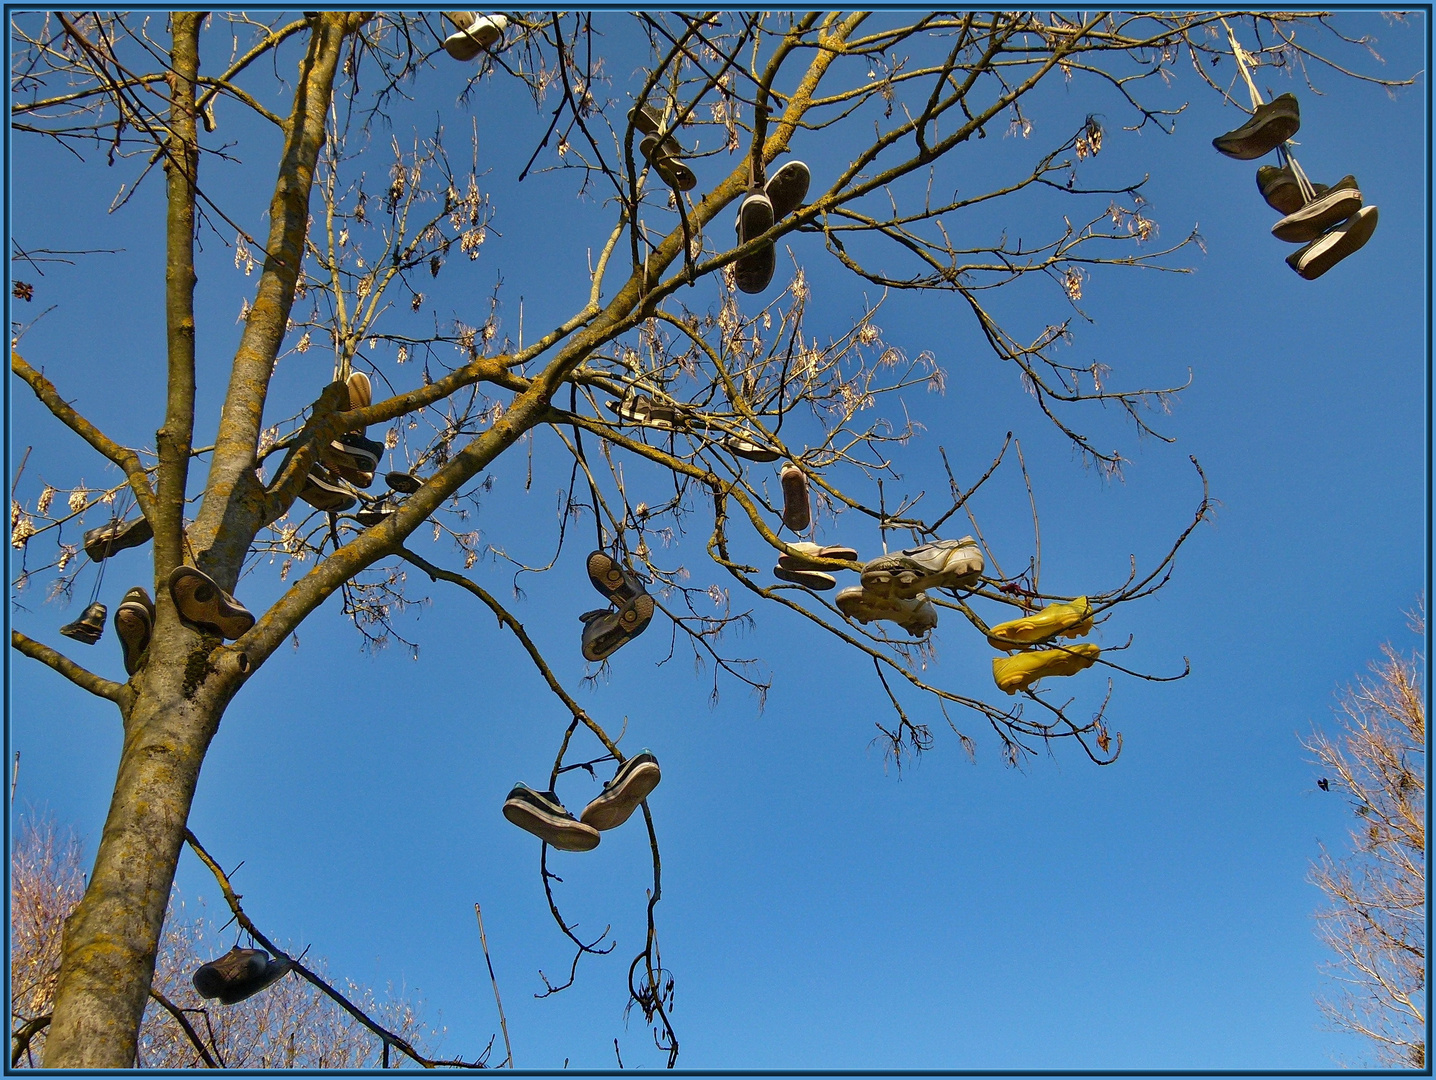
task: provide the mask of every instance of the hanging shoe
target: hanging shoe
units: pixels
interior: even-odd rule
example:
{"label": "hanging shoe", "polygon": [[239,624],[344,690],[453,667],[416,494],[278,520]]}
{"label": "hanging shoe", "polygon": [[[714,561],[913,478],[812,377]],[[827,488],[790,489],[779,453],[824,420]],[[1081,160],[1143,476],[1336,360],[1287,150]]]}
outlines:
{"label": "hanging shoe", "polygon": [[584,625],[581,638],[581,651],[585,659],[594,662],[605,660],[629,641],[641,634],[650,624],[655,608],[653,598],[645,593],[626,602],[617,610],[596,610],[579,615]]}
{"label": "hanging shoe", "polygon": [[[1299,183],[1291,167],[1261,166],[1257,172],[1257,185],[1265,201],[1274,209],[1285,215],[1294,213],[1302,208],[1304,201]],[[1355,176],[1348,175],[1332,187],[1322,184],[1313,184],[1314,197],[1318,198],[1335,188],[1357,188]]]}
{"label": "hanging shoe", "polygon": [[125,669],[128,675],[134,676],[144,664],[152,632],[155,610],[152,600],[144,588],[136,586],[127,591],[113,618],[115,629],[121,644]]}
{"label": "hanging shoe", "polygon": [[139,546],[151,540],[153,536],[153,529],[147,518],[141,517],[127,521],[116,518],[106,525],[89,530],[83,534],[83,548],[92,562],[99,562],[120,551]]}
{"label": "hanging shoe", "polygon": [[257,949],[242,949],[237,946],[223,957],[201,966],[191,978],[195,988],[203,998],[217,998],[223,1005],[236,1004],[275,983],[293,968],[293,962],[288,959],[271,958],[267,952]]}
{"label": "hanging shoe", "polygon": [[368,527],[380,524],[395,512],[396,506],[387,496],[370,501],[361,509],[355,513],[354,517],[359,524]]}
{"label": "hanging shoe", "polygon": [[194,567],[181,565],[171,573],[168,584],[171,596],[181,620],[191,627],[215,632],[227,640],[236,640],[254,626],[255,617],[208,576]]}
{"label": "hanging shoe", "polygon": [[404,494],[413,494],[420,490],[422,482],[419,478],[409,473],[400,471],[392,471],[385,474],[385,481],[391,490]]}
{"label": "hanging shoe", "polygon": [[[769,241],[755,251],[739,258],[735,264],[735,283],[740,291],[750,294],[761,293],[771,282],[776,266],[775,246]],[[770,229],[774,223],[774,208],[766,194],[755,192],[746,196],[741,205],[736,223],[737,244],[741,246]]]}
{"label": "hanging shoe", "polygon": [[771,204],[774,221],[780,221],[802,205],[810,184],[810,172],[805,163],[795,160],[786,163],[770,177],[763,191]]}
{"label": "hanging shoe", "polygon": [[60,634],[88,645],[95,645],[103,634],[107,610],[104,604],[96,602],[89,604],[80,618],[60,628]]}
{"label": "hanging shoe", "polygon": [[806,531],[811,523],[811,509],[808,485],[805,473],[795,465],[787,464],[780,472],[780,482],[784,498],[784,503],[782,516],[784,525],[794,532],[800,534]]}
{"label": "hanging shoe", "polygon": [[1241,160],[1249,160],[1262,157],[1293,136],[1300,126],[1298,101],[1292,93],[1286,93],[1257,108],[1251,119],[1238,128],[1213,140],[1214,147],[1224,155]]}
{"label": "hanging shoe", "polygon": [[1368,204],[1350,218],[1315,241],[1286,258],[1286,263],[1304,279],[1315,280],[1337,263],[1363,246],[1369,240],[1377,225],[1378,207]]}
{"label": "hanging shoe", "polygon": [[[453,58],[461,62],[471,61],[481,53],[501,41],[508,25],[507,17],[498,13],[484,17],[470,12],[448,13],[451,23],[457,26],[456,32],[448,36],[443,43],[444,50]],[[470,16],[470,21],[465,25],[461,25],[454,16]]]}
{"label": "hanging shoe", "polygon": [[591,825],[578,821],[566,810],[552,791],[537,792],[520,783],[513,786],[503,806],[503,814],[510,822],[535,835],[550,845],[561,850],[588,851],[597,846],[601,839],[598,831]]}
{"label": "hanging shoe", "polygon": [[842,614],[863,624],[878,620],[892,621],[914,637],[919,637],[936,628],[938,621],[937,610],[925,593],[904,599],[876,595],[859,586],[851,586],[840,591],[835,598],[835,604]]}
{"label": "hanging shoe", "polygon": [[616,772],[612,780],[604,784],[603,792],[586,806],[580,816],[580,822],[598,831],[611,830],[624,823],[661,781],[661,772],[655,756],[645,748],[641,752],[623,763]]}
{"label": "hanging shoe", "polygon": [[361,432],[346,432],[318,452],[319,460],[336,474],[350,483],[366,488],[372,485],[374,474],[385,450],[384,444],[367,438]]}
{"label": "hanging shoe", "polygon": [[364,371],[352,371],[346,382],[348,393],[348,411],[368,407],[372,402],[372,385],[369,377]]}
{"label": "hanging shoe", "polygon": [[591,582],[598,591],[615,603],[622,604],[646,592],[644,579],[604,551],[595,550],[587,557],[586,568]]}
{"label": "hanging shoe", "polygon": [[904,598],[932,588],[969,588],[976,584],[984,569],[984,561],[980,550],[972,537],[968,536],[957,540],[939,540],[876,558],[866,563],[862,571],[863,588],[876,594]]}
{"label": "hanging shoe", "polygon": [[640,152],[650,163],[665,183],[681,192],[692,191],[697,185],[696,176],[687,165],[680,160],[681,147],[672,136],[660,141],[656,136],[649,135],[640,141]]}
{"label": "hanging shoe", "polygon": [[322,465],[316,463],[306,476],[304,484],[299,493],[298,498],[319,510],[334,513],[346,512],[358,502],[357,495]]}
{"label": "hanging shoe", "polygon": [[843,545],[821,545],[808,541],[798,541],[788,545],[801,553],[796,555],[780,554],[778,558],[778,566],[788,570],[806,570],[821,569],[810,560],[814,559],[825,559],[843,561],[856,561],[858,557],[856,549]]}
{"label": "hanging shoe", "polygon": [[1318,238],[1329,229],[1353,216],[1363,206],[1363,196],[1356,186],[1354,177],[1346,177],[1336,186],[1284,217],[1272,227],[1272,235],[1281,241],[1305,244]]}
{"label": "hanging shoe", "polygon": [[836,587],[837,581],[833,575],[823,571],[812,569],[802,569],[786,567],[781,564],[773,568],[773,575],[778,579],[796,584],[813,591],[827,591]]}
{"label": "hanging shoe", "polygon": [[744,436],[729,434],[721,440],[720,445],[734,455],[751,461],[767,463],[779,460],[781,456],[778,452],[769,449],[756,443]]}
{"label": "hanging shoe", "polygon": [[1093,628],[1091,605],[1084,595],[1068,603],[1054,603],[1035,613],[991,627],[987,634],[988,641],[994,648],[1010,653],[1030,644],[1041,642],[1058,635],[1068,639],[1086,636]]}
{"label": "hanging shoe", "polygon": [[1096,644],[1082,643],[1060,650],[1030,651],[1003,658],[994,658],[992,662],[994,678],[998,688],[1009,694],[1028,688],[1037,681],[1047,676],[1070,676],[1091,666],[1100,654],[1100,649]]}
{"label": "hanging shoe", "polygon": [[674,430],[678,421],[678,412],[675,407],[656,403],[647,395],[637,394],[620,401],[608,401],[605,406],[623,422],[669,431]]}

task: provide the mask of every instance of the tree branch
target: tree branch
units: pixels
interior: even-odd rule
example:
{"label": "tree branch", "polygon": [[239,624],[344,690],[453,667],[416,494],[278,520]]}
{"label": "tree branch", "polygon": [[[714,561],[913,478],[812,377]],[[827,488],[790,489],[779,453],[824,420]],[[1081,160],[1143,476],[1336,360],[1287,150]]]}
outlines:
{"label": "tree branch", "polygon": [[133,693],[127,684],[115,682],[96,675],[76,663],[54,649],[32,639],[20,632],[12,629],[11,636],[12,647],[23,654],[48,666],[80,687],[95,695],[112,701],[124,709]]}

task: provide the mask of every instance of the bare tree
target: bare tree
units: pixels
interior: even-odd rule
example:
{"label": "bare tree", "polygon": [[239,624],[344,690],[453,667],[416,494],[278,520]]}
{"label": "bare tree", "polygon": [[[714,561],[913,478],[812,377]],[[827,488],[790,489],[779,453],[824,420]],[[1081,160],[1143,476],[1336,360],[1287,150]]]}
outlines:
{"label": "bare tree", "polygon": [[[1426,1068],[1426,995],[1426,715],[1423,683],[1424,655],[1418,650],[1405,656],[1388,643],[1382,646],[1383,659],[1372,663],[1370,677],[1360,678],[1340,694],[1335,738],[1318,729],[1303,744],[1329,776],[1321,778],[1325,789],[1345,795],[1357,819],[1349,852],[1336,858],[1324,850],[1309,877],[1326,895],[1330,904],[1318,913],[1317,935],[1338,957],[1326,967],[1337,987],[1318,1004],[1334,1028],[1371,1038],[1378,1061],[1387,1066]],[[1425,615],[1423,601],[1410,616],[1411,631],[1424,637]]]}
{"label": "bare tree", "polygon": [[[982,542],[973,498],[998,469],[1026,471],[1011,440],[978,477],[953,476],[941,506],[908,489],[895,458],[917,430],[902,417],[903,392],[942,389],[944,374],[929,353],[911,357],[882,338],[873,307],[818,324],[805,270],[755,303],[776,244],[800,238],[864,282],[954,301],[1084,461],[1114,475],[1123,457],[1081,432],[1082,409],[1111,408],[1143,436],[1179,387],[1126,386],[1101,363],[1073,366],[1061,358],[1090,275],[1116,268],[1174,271],[1194,232],[1162,246],[1133,177],[1118,188],[1083,185],[1083,166],[1104,144],[1096,112],[1032,148],[1024,163],[987,191],[959,191],[957,168],[995,134],[1031,135],[1037,87],[1064,80],[1140,128],[1167,131],[1183,105],[1166,87],[1182,71],[1201,92],[1227,93],[1212,71],[1235,72],[1228,21],[1250,36],[1241,62],[1285,77],[1314,68],[1367,78],[1317,50],[1362,50],[1323,14],[977,13],[509,14],[508,37],[477,57],[476,78],[519,79],[536,106],[487,167],[553,171],[610,212],[606,224],[544,260],[589,260],[587,300],[556,324],[515,340],[500,332],[501,288],[451,319],[426,304],[425,282],[481,258],[494,210],[480,185],[479,151],[430,134],[389,135],[448,30],[436,15],[322,12],[261,22],[246,14],[17,13],[12,22],[12,129],[126,173],[116,210],[144,183],[164,184],[166,390],[152,447],[141,431],[101,432],[13,330],[12,370],[63,426],[124,474],[112,488],[15,482],[11,516],[17,592],[42,573],[66,596],[87,564],[68,537],[85,517],[132,504],[153,536],[153,623],[128,681],[107,680],[16,628],[11,646],[116,707],[126,738],[90,884],[66,927],[45,1065],[122,1068],[134,1063],[173,876],[201,766],[226,707],[299,625],[332,595],[369,644],[404,640],[400,617],[426,579],[466,590],[515,635],[571,718],[549,775],[624,757],[616,741],[561,683],[508,603],[467,573],[481,558],[508,559],[517,574],[550,568],[583,519],[599,549],[642,574],[674,642],[736,684],[766,690],[764,666],[733,651],[731,630],[761,606],[823,627],[837,649],[872,666],[894,709],[879,735],[897,758],[933,744],[911,701],[933,701],[971,752],[951,713],[985,721],[1009,762],[1065,739],[1101,765],[1121,752],[1106,715],[1113,684],[1079,707],[1062,692],[1023,685],[1015,698],[935,682],[927,630],[940,612],[985,636],[991,615],[1020,616],[1076,599],[1042,591],[1039,538],[1029,551],[993,551]],[[748,560],[779,554],[818,574],[864,566],[797,546],[810,515],[785,510],[752,451],[779,462],[821,515],[852,514],[914,544],[973,527],[986,573],[969,588],[933,588],[931,617],[900,635],[864,622],[800,584],[766,584]],[[533,449],[573,463],[552,559],[524,566],[469,523],[492,462]],[[195,446],[196,269],[229,258],[243,271],[242,328],[212,446]],[[276,573],[286,590],[252,625],[230,634],[181,620],[169,583],[195,569],[226,593],[248,574]],[[738,245],[727,237],[727,217],[818,134],[847,160],[786,214],[754,217]],[[653,916],[662,891],[657,831],[645,804],[653,870],[644,947],[630,965],[629,993],[673,1065],[679,1047],[667,1013],[674,983],[659,957]],[[403,499],[316,485],[337,441],[376,425],[404,465]],[[1180,546],[1211,509],[1199,474],[1190,521],[1173,524],[1173,542],[1088,599],[1098,622],[1164,585]],[[975,225],[977,212],[1038,193],[1064,204],[1021,240]],[[333,353],[333,383],[300,399],[271,384],[278,359],[317,348]],[[1050,314],[1036,335],[1003,326],[988,294],[1023,282]],[[1113,677],[1182,678],[1181,662],[1156,675],[1120,664],[1121,648],[1054,645],[1073,669],[1095,663]],[[271,193],[266,218],[222,204],[209,177],[230,169]],[[280,138],[269,166],[236,162],[227,134],[257,125]],[[620,35],[646,55],[634,80],[615,88],[601,57]],[[555,921],[581,956],[613,947],[578,937],[560,912],[543,848],[539,867]],[[26,240],[14,253],[24,265],[79,255]],[[347,388],[357,372],[381,388],[367,401]],[[678,159],[686,154],[707,176],[690,188]]]}
{"label": "bare tree", "polygon": [[[310,981],[291,975],[257,996],[223,1008],[198,996],[191,979],[198,966],[225,952],[232,942],[202,908],[192,915],[182,897],[173,890],[158,951],[155,978],[139,1035],[137,1062],[146,1068],[375,1068],[388,1061],[387,1045]],[[12,1067],[33,1067],[44,1051],[60,963],[61,928],[80,901],[84,887],[82,852],[74,830],[60,828],[51,817],[25,816],[11,852],[11,953]],[[402,997],[377,998],[370,989],[345,980],[344,994],[413,1045],[432,1043],[438,1034],[424,1026],[419,1004]],[[309,967],[327,979],[327,964],[322,960],[309,960]]]}

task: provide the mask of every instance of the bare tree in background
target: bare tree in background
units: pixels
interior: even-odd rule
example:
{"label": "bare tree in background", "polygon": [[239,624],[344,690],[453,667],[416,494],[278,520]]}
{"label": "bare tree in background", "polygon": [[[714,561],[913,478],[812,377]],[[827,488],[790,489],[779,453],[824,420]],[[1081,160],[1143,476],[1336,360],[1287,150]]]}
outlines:
{"label": "bare tree in background", "polygon": [[[134,1064],[172,883],[189,814],[204,757],[230,702],[311,614],[333,596],[367,643],[404,642],[401,615],[429,583],[458,587],[498,618],[570,718],[549,775],[625,758],[615,738],[564,687],[481,559],[525,573],[554,567],[565,544],[594,542],[648,579],[666,632],[723,680],[763,692],[768,675],[728,634],[762,611],[821,627],[838,655],[872,667],[895,711],[878,733],[896,756],[933,743],[915,700],[944,718],[971,753],[952,713],[989,727],[1010,762],[1062,740],[1101,765],[1121,752],[1106,715],[1113,678],[1181,678],[1176,651],[1161,674],[1132,671],[1118,645],[1104,650],[1079,705],[1064,686],[1006,696],[938,681],[930,640],[859,624],[815,591],[761,579],[750,561],[807,557],[784,527],[773,473],[731,450],[748,439],[804,474],[823,517],[850,514],[903,544],[977,532],[974,496],[997,470],[1024,468],[1011,443],[991,447],[991,465],[924,499],[896,461],[916,429],[904,418],[903,392],[941,391],[945,376],[930,353],[910,356],[884,339],[874,308],[821,317],[802,267],[759,300],[737,295],[734,266],[788,242],[872,285],[925,295],[959,313],[1081,459],[1111,476],[1123,457],[1083,434],[1084,418],[1106,408],[1144,436],[1178,387],[1140,386],[1097,361],[1073,366],[1062,352],[1090,281],[1119,267],[1171,270],[1196,233],[1159,243],[1134,176],[1118,187],[1085,186],[1082,165],[1103,148],[1097,117],[1034,127],[1043,85],[1102,102],[1132,128],[1167,132],[1184,105],[1167,86],[1181,72],[1197,91],[1227,95],[1237,67],[1221,13],[510,13],[508,38],[474,65],[475,78],[518,79],[535,104],[485,156],[436,132],[397,135],[392,117],[436,62],[445,28],[437,14],[325,12],[288,14],[16,12],[11,21],[12,128],[18,139],[50,139],[83,160],[97,194],[125,213],[139,184],[163,184],[165,355],[132,359],[165,368],[163,399],[133,408],[130,428],[103,432],[77,406],[64,348],[31,352],[15,327],[11,369],[66,430],[124,477],[98,490],[16,476],[11,506],[16,595],[42,574],[65,596],[87,565],[72,533],[86,518],[134,507],[152,533],[155,611],[145,664],[124,682],[102,676],[17,627],[11,646],[114,707],[126,733],[109,811],[86,893],[65,928],[46,1067],[127,1067]],[[478,285],[472,272],[498,213],[479,181],[491,169],[552,172],[608,216],[561,251],[532,242],[535,276],[561,261],[588,268],[588,296],[560,321],[512,341],[497,318],[508,293]],[[530,451],[572,464],[553,547],[526,566],[471,521],[493,462]],[[1233,14],[1261,77],[1303,77],[1310,67],[1356,79],[1364,45],[1317,13]],[[373,426],[416,484],[403,500],[321,513],[299,499],[334,440]],[[981,642],[989,624],[1073,598],[1042,592],[1039,538],[1030,549],[986,552],[984,580],[931,597],[942,614]],[[211,446],[196,445],[196,272],[244,273],[232,298],[242,324]],[[267,576],[285,591],[233,642],[181,621],[166,583],[194,567],[229,592]],[[815,180],[805,203],[735,247],[732,209],[819,137],[846,163]],[[643,806],[653,859],[644,947],[631,963],[628,989],[672,1067],[679,1046],[668,1016],[674,981],[659,957],[653,913],[662,893],[657,829]],[[1210,511],[1204,480],[1194,476],[1192,517],[1172,525],[1173,542],[1089,596],[1099,622],[1163,586],[1181,544]],[[998,146],[1007,132],[1022,158],[987,190],[966,190],[974,156]],[[439,312],[424,293],[438,274],[467,274],[469,311]],[[229,152],[240,112],[282,144],[275,158]],[[1018,282],[1029,286],[1031,326],[1004,325],[990,297]],[[613,946],[579,938],[560,912],[544,847],[538,865],[554,918],[580,958]],[[620,35],[644,56],[634,77],[615,87],[602,57]],[[212,176],[270,194],[267,215],[222,204]],[[613,418],[607,406],[644,398],[666,411],[665,429]],[[690,191],[659,164],[669,135],[703,179]],[[316,369],[308,393],[271,382],[279,359]],[[1024,216],[1021,237],[985,221],[994,205]],[[343,380],[368,373],[378,392],[356,407]],[[650,107],[658,153],[646,161],[637,105]],[[18,245],[14,258],[40,270],[41,239]],[[502,219],[507,242],[522,244],[533,221]],[[858,570],[860,560],[817,559],[818,570]],[[16,282],[16,297],[43,300],[43,283]]]}
{"label": "bare tree in background", "polygon": [[[1318,913],[1317,934],[1339,958],[1326,967],[1338,987],[1318,1004],[1334,1028],[1371,1038],[1378,1062],[1386,1066],[1426,1068],[1426,997],[1426,720],[1422,652],[1403,655],[1387,642],[1368,676],[1343,690],[1335,713],[1339,728],[1334,738],[1319,730],[1303,743],[1325,771],[1329,790],[1345,795],[1358,820],[1351,832],[1351,852],[1336,858],[1325,850],[1309,876],[1331,903]],[[1409,619],[1413,633],[1425,635],[1424,600]]]}
{"label": "bare tree in background", "polygon": [[[226,1008],[200,998],[190,981],[195,968],[228,950],[235,934],[216,927],[203,908],[193,915],[177,892],[172,895],[159,948],[151,999],[140,1028],[138,1064],[147,1068],[286,1068],[353,1069],[381,1067],[385,1053],[375,1035],[309,982],[291,974],[261,994]],[[11,1067],[35,1067],[43,1051],[59,969],[61,930],[84,893],[82,850],[73,830],[61,828],[49,817],[24,816],[11,852]],[[415,1046],[431,1044],[439,1034],[425,1028],[418,1004],[404,998],[378,999],[370,989],[345,981],[345,995]],[[326,975],[324,960],[309,960],[309,967]]]}

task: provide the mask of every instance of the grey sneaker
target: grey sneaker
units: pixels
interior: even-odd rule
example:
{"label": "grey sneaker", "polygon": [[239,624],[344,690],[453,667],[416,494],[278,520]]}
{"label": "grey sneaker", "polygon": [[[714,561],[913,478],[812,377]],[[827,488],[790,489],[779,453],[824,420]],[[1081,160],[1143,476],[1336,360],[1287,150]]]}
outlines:
{"label": "grey sneaker", "polygon": [[1348,176],[1331,189],[1284,217],[1272,227],[1272,235],[1281,241],[1305,244],[1317,239],[1329,229],[1353,216],[1363,206],[1363,197],[1356,185],[1354,176]]}
{"label": "grey sneaker", "polygon": [[503,814],[511,822],[560,850],[587,851],[597,846],[601,839],[597,830],[592,826],[578,821],[566,810],[552,791],[537,792],[520,783],[513,786],[503,806]]}
{"label": "grey sneaker", "polygon": [[586,566],[591,582],[598,591],[610,599],[620,604],[646,593],[644,579],[604,551],[595,550],[588,556]]}
{"label": "grey sneaker", "polygon": [[779,221],[800,207],[807,193],[810,183],[810,172],[805,163],[795,160],[786,163],[768,179],[764,192],[771,204],[774,220]]}
{"label": "grey sneaker", "polygon": [[835,603],[842,614],[863,624],[877,620],[885,620],[895,623],[914,637],[920,637],[937,627],[938,619],[936,608],[924,592],[906,599],[875,595],[858,585],[842,589],[835,598]]}
{"label": "grey sneaker", "polygon": [[[776,266],[775,246],[769,241],[756,251],[737,259],[735,266],[735,281],[740,291],[750,294],[761,293],[771,282]],[[770,229],[775,222],[774,207],[765,193],[756,192],[746,196],[741,205],[736,223],[737,242],[740,246]]]}
{"label": "grey sneaker", "polygon": [[1262,157],[1293,136],[1300,128],[1298,101],[1292,93],[1285,93],[1272,101],[1258,107],[1250,120],[1238,128],[1213,140],[1214,148],[1227,156],[1242,160],[1249,160]]}
{"label": "grey sneaker", "polygon": [[115,519],[105,525],[86,531],[83,536],[83,546],[87,556],[94,562],[99,562],[120,551],[142,545],[153,538],[152,526],[144,516],[128,521]]}
{"label": "grey sneaker", "polygon": [[667,184],[681,192],[693,191],[697,184],[696,176],[687,165],[680,160],[681,149],[678,143],[671,136],[660,141],[657,136],[650,135],[644,137],[640,143],[640,151]]}
{"label": "grey sneaker", "polygon": [[137,586],[128,590],[113,617],[113,622],[121,644],[125,669],[128,675],[134,676],[144,664],[152,632],[155,609],[152,600],[145,589]]}
{"label": "grey sneaker", "polygon": [[605,660],[630,640],[643,632],[651,621],[655,608],[653,598],[645,593],[626,601],[618,610],[598,610],[585,613],[579,616],[584,625],[581,638],[581,651],[586,660],[597,662]]}
{"label": "grey sneaker", "polygon": [[580,817],[580,822],[600,831],[610,830],[624,823],[661,780],[661,772],[655,756],[645,748],[638,754],[624,762],[611,781],[604,784],[603,792],[586,806]]}
{"label": "grey sneaker", "polygon": [[1363,246],[1369,240],[1377,225],[1378,209],[1374,204],[1364,207],[1346,221],[1328,232],[1312,243],[1287,257],[1286,262],[1304,279],[1315,280],[1337,263]]}
{"label": "grey sneaker", "polygon": [[808,529],[811,523],[811,509],[808,485],[806,477],[802,470],[794,465],[790,464],[784,466],[780,474],[780,481],[784,497],[783,516],[783,523],[794,532],[800,534]]}
{"label": "grey sneaker", "polygon": [[793,583],[814,591],[827,591],[836,587],[837,581],[833,575],[819,570],[790,568],[780,564],[772,570],[775,578]]}
{"label": "grey sneaker", "polygon": [[197,990],[204,998],[217,998],[223,1005],[235,1004],[261,991],[279,980],[293,968],[293,962],[286,958],[271,958],[265,951],[256,949],[242,949],[237,946],[224,956],[200,967],[191,978]]}
{"label": "grey sneaker", "polygon": [[984,559],[972,536],[955,540],[939,540],[876,558],[866,563],[861,576],[863,588],[877,595],[905,598],[912,597],[929,588],[967,588],[977,583],[984,569]]}

